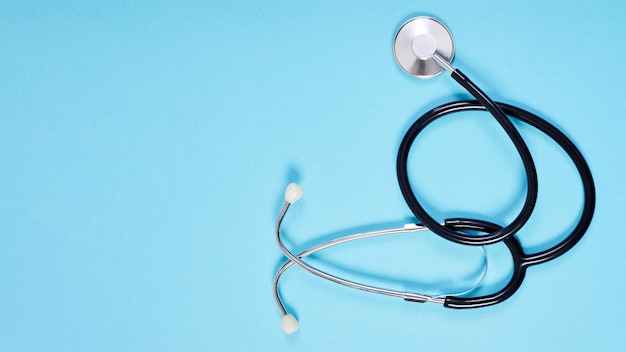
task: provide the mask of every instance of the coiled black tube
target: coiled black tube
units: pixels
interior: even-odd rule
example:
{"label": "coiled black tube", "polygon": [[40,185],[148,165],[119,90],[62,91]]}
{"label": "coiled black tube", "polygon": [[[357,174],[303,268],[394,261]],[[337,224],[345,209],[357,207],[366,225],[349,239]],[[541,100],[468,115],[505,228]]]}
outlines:
{"label": "coiled black tube", "polygon": [[[555,141],[568,155],[573,161],[582,180],[584,191],[584,204],[583,211],[575,228],[565,240],[547,250],[524,257],[525,265],[531,265],[546,262],[563,254],[575,245],[585,233],[590,224],[595,209],[595,188],[591,172],[583,156],[573,143],[558,129],[538,116],[520,108],[506,104],[494,102],[464,75],[458,70],[454,70],[451,76],[479,100],[451,102],[435,108],[421,116],[407,131],[399,147],[397,163],[397,175],[401,191],[409,207],[417,218],[433,232],[447,239],[458,243],[470,245],[484,245],[498,242],[517,233],[524,225],[532,213],[537,195],[537,179],[534,164],[526,145],[507,115],[533,126]],[[526,200],[518,216],[509,225],[492,232],[478,235],[471,235],[443,226],[429,215],[416,198],[408,179],[407,162],[410,149],[415,139],[424,128],[437,119],[448,114],[467,110],[488,110],[498,121],[505,130],[515,145],[523,161],[527,176],[528,184]]]}
{"label": "coiled black tube", "polygon": [[397,161],[397,174],[400,187],[407,204],[420,221],[435,233],[447,239],[458,243],[472,245],[483,245],[498,242],[518,232],[531,216],[536,202],[538,189],[537,176],[534,162],[526,144],[517,130],[502,110],[500,106],[494,102],[464,75],[458,69],[452,72],[452,77],[476,98],[482,108],[488,110],[496,119],[503,128],[515,146],[522,160],[526,174],[528,186],[525,202],[518,216],[507,226],[496,231],[476,236],[471,236],[462,232],[449,229],[440,224],[429,215],[417,200],[412,190],[408,179],[407,168],[408,155],[413,142],[419,133],[429,124],[438,118],[455,111],[449,104],[443,105],[428,112],[418,119],[407,131],[400,145]]}

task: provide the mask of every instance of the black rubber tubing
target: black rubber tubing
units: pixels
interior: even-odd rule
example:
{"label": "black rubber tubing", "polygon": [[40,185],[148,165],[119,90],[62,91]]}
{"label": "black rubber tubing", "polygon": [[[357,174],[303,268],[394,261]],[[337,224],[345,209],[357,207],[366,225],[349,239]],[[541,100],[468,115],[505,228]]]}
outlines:
{"label": "black rubber tubing", "polygon": [[[507,104],[494,102],[464,75],[458,70],[454,70],[451,76],[479,100],[453,102],[439,106],[422,115],[407,131],[399,147],[397,162],[397,175],[401,191],[409,207],[417,218],[432,231],[442,237],[457,243],[469,245],[483,245],[495,243],[513,235],[521,229],[533,212],[537,194],[537,180],[535,166],[527,146],[516,129],[506,115],[511,116],[540,130],[558,143],[570,157],[574,163],[582,179],[585,193],[585,204],[581,218],[576,228],[568,238],[552,248],[532,256],[534,261],[543,262],[550,260],[570,249],[582,236],[588,227],[595,207],[595,191],[592,177],[588,165],[574,144],[561,132],[555,127],[538,116],[519,108]],[[471,235],[443,226],[429,215],[416,198],[412,189],[408,178],[407,163],[410,149],[416,137],[426,126],[439,118],[448,114],[466,110],[487,110],[494,116],[505,130],[515,145],[524,163],[528,183],[526,200],[518,216],[506,227],[485,234]]]}
{"label": "black rubber tubing", "polygon": [[[447,296],[444,302],[445,307],[458,309],[483,307],[503,302],[514,294],[520,287],[524,279],[527,267],[547,262],[561,256],[575,246],[583,236],[589,227],[594,213],[596,199],[593,178],[588,165],[581,153],[571,141],[558,129],[543,119],[525,110],[503,103],[497,103],[506,114],[515,118],[536,128],[553,140],[566,152],[573,162],[581,178],[584,194],[584,203],[582,212],[578,221],[572,232],[560,242],[552,247],[536,253],[526,254],[515,236],[507,237],[503,241],[511,253],[513,260],[513,273],[508,283],[502,289],[495,293],[477,297],[461,297]],[[468,219],[447,219],[445,223],[446,228],[457,231],[464,230],[472,230],[484,232],[494,232],[502,228],[499,226],[485,221]],[[468,110],[484,110],[483,106],[477,101],[459,101],[447,105],[444,110],[454,112]]]}
{"label": "black rubber tubing", "polygon": [[[547,262],[560,256],[572,248],[582,237],[590,226],[594,214],[596,198],[594,182],[589,166],[580,152],[570,139],[554,126],[538,116],[520,108],[503,103],[497,103],[500,108],[507,114],[537,129],[556,142],[572,160],[580,176],[583,187],[584,200],[582,212],[576,225],[570,234],[565,237],[562,241],[550,248],[533,254],[523,254],[524,265],[533,265]],[[428,123],[439,117],[455,112],[473,110],[486,110],[478,101],[458,101],[443,105],[435,109],[436,113],[429,119]],[[402,191],[412,211],[417,202],[408,183],[408,191]],[[416,214],[419,220],[426,224],[422,216]],[[445,228],[460,234],[458,230]],[[402,172],[406,178],[406,168],[405,170]],[[480,238],[479,234],[476,238]]]}

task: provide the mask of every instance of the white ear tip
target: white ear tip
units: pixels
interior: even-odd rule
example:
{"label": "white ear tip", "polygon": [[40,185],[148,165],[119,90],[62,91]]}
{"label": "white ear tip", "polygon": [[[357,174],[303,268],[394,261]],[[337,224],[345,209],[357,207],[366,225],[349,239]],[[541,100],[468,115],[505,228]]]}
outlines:
{"label": "white ear tip", "polygon": [[282,316],[282,327],[285,333],[290,334],[294,332],[299,329],[299,324],[295,317],[291,314],[287,314]]}
{"label": "white ear tip", "polygon": [[303,189],[298,185],[295,183],[290,183],[287,187],[285,193],[285,200],[291,204],[292,204],[299,200],[303,193]]}

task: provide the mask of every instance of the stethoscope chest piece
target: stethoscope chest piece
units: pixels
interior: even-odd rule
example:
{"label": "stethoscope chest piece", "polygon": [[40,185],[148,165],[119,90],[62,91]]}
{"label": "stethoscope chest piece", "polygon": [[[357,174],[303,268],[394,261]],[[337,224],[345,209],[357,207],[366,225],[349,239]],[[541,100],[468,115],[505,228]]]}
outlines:
{"label": "stethoscope chest piece", "polygon": [[441,73],[443,69],[432,57],[435,52],[448,62],[452,61],[454,54],[454,41],[450,32],[447,27],[440,22],[430,17],[416,17],[403,24],[396,34],[393,44],[393,51],[395,59],[400,67],[407,73],[413,76],[424,79],[434,77]]}

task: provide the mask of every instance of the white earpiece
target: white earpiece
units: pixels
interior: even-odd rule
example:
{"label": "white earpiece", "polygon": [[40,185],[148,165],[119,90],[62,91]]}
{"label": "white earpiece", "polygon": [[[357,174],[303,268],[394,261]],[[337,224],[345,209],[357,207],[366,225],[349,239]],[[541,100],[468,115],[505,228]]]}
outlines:
{"label": "white earpiece", "polygon": [[291,204],[292,204],[299,200],[303,193],[303,189],[298,185],[295,183],[290,183],[287,187],[285,193],[285,200]]}
{"label": "white earpiece", "polygon": [[282,316],[282,327],[285,333],[290,334],[294,332],[299,329],[299,324],[296,318],[291,314],[286,314]]}

